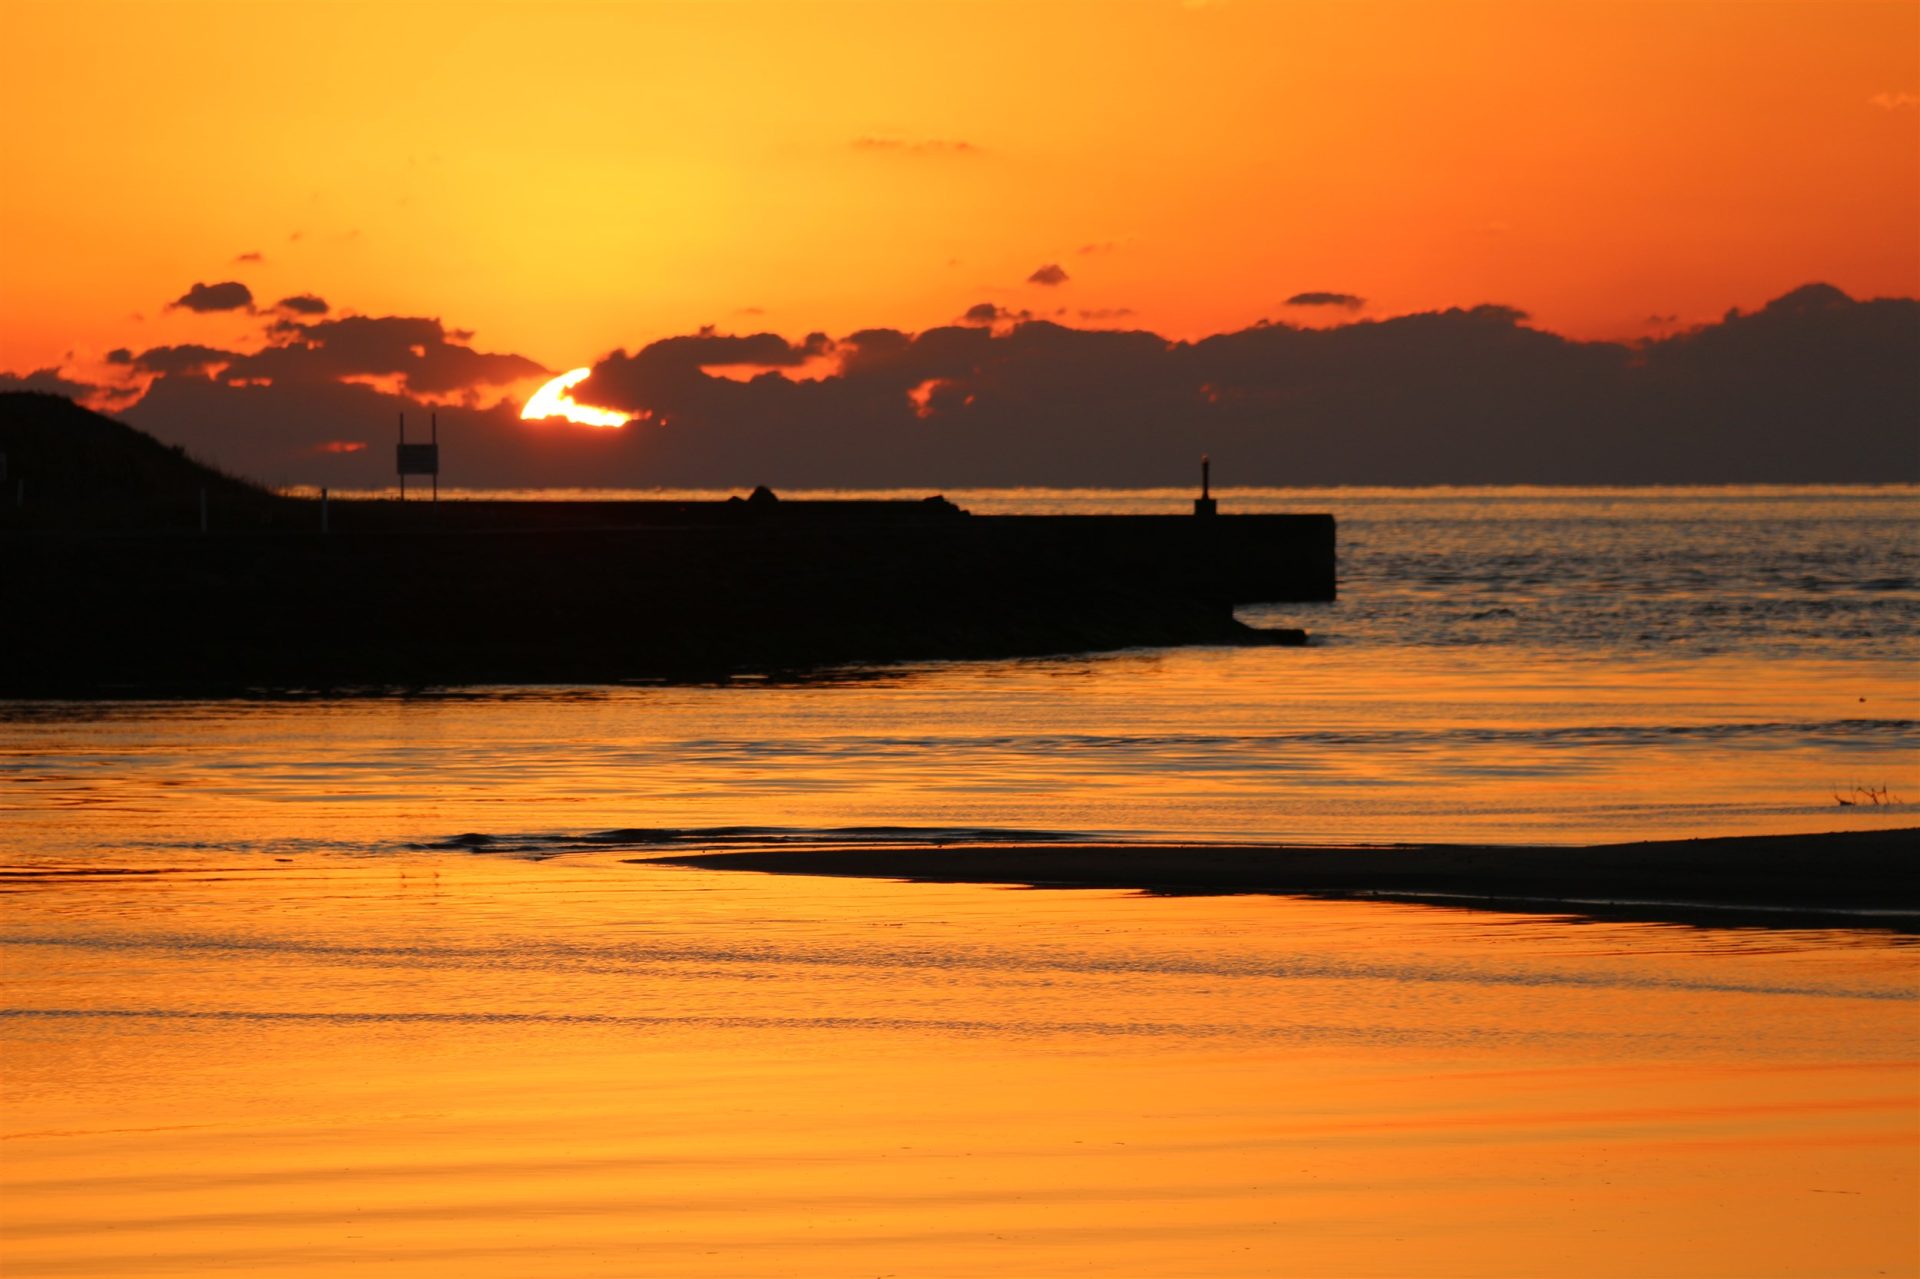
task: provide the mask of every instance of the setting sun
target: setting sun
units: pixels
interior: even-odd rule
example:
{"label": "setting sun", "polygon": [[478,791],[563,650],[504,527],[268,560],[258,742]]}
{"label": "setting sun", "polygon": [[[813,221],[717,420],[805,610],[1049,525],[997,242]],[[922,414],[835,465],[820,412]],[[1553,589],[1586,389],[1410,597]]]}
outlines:
{"label": "setting sun", "polygon": [[601,428],[621,427],[629,420],[627,414],[575,403],[568,394],[569,388],[588,378],[591,368],[578,368],[553,379],[541,387],[527,402],[521,414],[522,420],[540,420],[555,417],[561,417],[578,424]]}

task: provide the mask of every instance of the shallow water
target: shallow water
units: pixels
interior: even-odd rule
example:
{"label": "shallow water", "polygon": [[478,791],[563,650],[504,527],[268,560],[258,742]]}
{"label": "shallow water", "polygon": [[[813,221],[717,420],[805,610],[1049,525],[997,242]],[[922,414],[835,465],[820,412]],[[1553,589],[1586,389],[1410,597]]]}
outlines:
{"label": "shallow water", "polygon": [[12,1274],[383,1273],[788,1274],[1869,1274],[1913,1269],[1915,1001],[1913,954],[1876,934],[1735,932],[1518,919],[1389,905],[910,885],[696,872],[577,854],[542,863],[415,851],[354,860],[318,853],[277,864],[203,852],[169,874],[15,885],[7,915],[6,1273]]}
{"label": "shallow water", "polygon": [[[1158,651],[1045,661],[910,666],[783,685],[745,679],[724,687],[474,690],[451,695],[367,700],[129,704],[0,703],[0,778],[11,812],[0,817],[15,849],[45,856],[212,842],[239,852],[323,844],[372,849],[470,831],[511,837],[633,827],[902,825],[1017,828],[1163,837],[1331,841],[1477,839],[1539,843],[1920,824],[1920,488],[1877,489],[1341,490],[1226,493],[1226,509],[1332,509],[1340,519],[1341,598],[1334,604],[1245,608],[1248,621],[1309,628],[1313,648]],[[985,490],[954,495],[977,511],[1179,510],[1183,494]]]}
{"label": "shallow water", "polygon": [[[798,684],[746,678],[725,686],[503,689],[360,699],[0,705],[1,1258],[6,1274],[386,1273],[1407,1275],[1919,1273],[1920,972],[1902,939],[1883,933],[1713,930],[1270,898],[1180,898],[766,877],[625,864],[635,847],[811,837],[851,827],[946,841],[1016,830],[1168,838],[1542,842],[1920,825],[1914,489],[1884,490],[1275,494],[1259,500],[1341,513],[1343,598],[1334,605],[1247,611],[1260,624],[1309,626],[1315,647],[1154,652],[851,672]],[[975,510],[1171,504],[1182,495],[972,495]]]}
{"label": "shallow water", "polygon": [[0,838],[35,861],[166,860],[176,848],[217,848],[248,856],[323,847],[372,853],[467,832],[510,838],[523,845],[620,828],[900,826],[1021,829],[1155,837],[1326,842],[1460,840],[1543,843],[1920,825],[1920,754],[1914,745],[1920,690],[1901,663],[1736,657],[1610,663],[1579,655],[1465,647],[1380,650],[1188,649],[1063,660],[915,667],[842,683],[684,688],[494,690],[407,699],[24,706],[0,714]]}

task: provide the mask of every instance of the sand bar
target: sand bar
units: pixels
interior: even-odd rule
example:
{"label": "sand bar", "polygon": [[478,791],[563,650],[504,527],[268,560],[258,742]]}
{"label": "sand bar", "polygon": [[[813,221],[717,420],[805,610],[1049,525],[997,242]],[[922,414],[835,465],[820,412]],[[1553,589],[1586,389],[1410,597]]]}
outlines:
{"label": "sand bar", "polygon": [[1904,829],[1642,842],[1579,847],[1413,844],[1369,847],[1091,842],[940,845],[822,846],[681,853],[632,860],[715,869],[1065,888],[1123,888],[1182,894],[1263,893],[1332,897],[1380,897],[1462,907],[1739,926],[1868,927],[1920,933],[1920,830]]}

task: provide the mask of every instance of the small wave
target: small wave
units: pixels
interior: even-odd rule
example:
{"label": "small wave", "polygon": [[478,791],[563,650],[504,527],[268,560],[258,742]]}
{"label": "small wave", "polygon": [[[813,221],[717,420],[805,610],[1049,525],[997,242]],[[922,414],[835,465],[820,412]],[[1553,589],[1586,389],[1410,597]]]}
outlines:
{"label": "small wave", "polygon": [[412,851],[461,851],[528,856],[547,856],[568,852],[726,847],[888,845],[906,844],[927,847],[975,844],[1069,842],[1103,838],[1092,833],[1008,828],[895,826],[829,827],[731,826],[685,828],[620,828],[602,831],[501,834],[465,832],[443,840],[407,843],[401,846]]}
{"label": "small wave", "polygon": [[[141,936],[61,933],[0,936],[0,948],[42,948],[107,955],[298,956],[344,970],[400,969],[416,975],[429,970],[470,974],[540,972],[625,975],[689,970],[750,976],[771,971],[862,971],[873,974],[944,972],[1095,975],[1133,980],[1184,977],[1240,981],[1380,981],[1404,989],[1439,987],[1688,991],[1798,998],[1920,1002],[1920,993],[1909,986],[1745,981],[1713,974],[1701,977],[1606,967],[1585,970],[1525,965],[1504,968],[1440,957],[1379,958],[1298,952],[1202,954],[1140,947],[1120,953],[1067,949],[1030,950],[949,940],[938,945],[790,938],[745,944],[664,938],[578,941],[548,938],[459,944],[441,941],[357,942],[321,937],[263,937],[234,934],[161,933]],[[48,1013],[0,1008],[0,1018]]]}
{"label": "small wave", "polygon": [[147,1020],[192,1023],[271,1023],[358,1027],[419,1025],[596,1027],[644,1031],[689,1027],[717,1030],[914,1033],[976,1037],[1050,1038],[1059,1036],[1334,1041],[1452,1044],[1498,1044],[1546,1039],[1577,1041],[1595,1038],[1596,1032],[1464,1026],[1416,1029],[1397,1026],[1355,1026],[1307,1022],[1267,1025],[1245,1022],[1172,1022],[1137,1020],[1055,1020],[873,1016],[782,1016],[565,1012],[380,1010],[376,1011],[44,1007],[0,1009],[0,1021],[108,1021]]}

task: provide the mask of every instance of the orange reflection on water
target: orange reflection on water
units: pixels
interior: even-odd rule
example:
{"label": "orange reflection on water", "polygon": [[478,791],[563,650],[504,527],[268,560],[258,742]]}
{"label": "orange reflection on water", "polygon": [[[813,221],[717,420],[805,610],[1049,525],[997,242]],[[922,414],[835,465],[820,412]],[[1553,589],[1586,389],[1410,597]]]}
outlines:
{"label": "orange reflection on water", "polygon": [[[314,847],[373,849],[473,832],[498,836],[643,828],[905,826],[1040,829],[1237,841],[1599,843],[1623,840],[1920,825],[1920,691],[1905,663],[1743,659],[1587,660],[1562,655],[1450,649],[1358,650],[1201,649],[883,670],[846,683],[480,691],[476,696],[114,705],[15,715],[0,742],[0,764],[17,783],[0,829],[16,856],[96,864],[99,853],[165,860],[176,845],[301,854]],[[1839,805],[1855,785],[1885,786],[1893,803]]]}
{"label": "orange reflection on water", "polygon": [[437,853],[261,866],[207,853],[162,876],[44,880],[12,895],[8,922],[4,1195],[8,1274],[314,1273],[843,1274],[1803,1274],[1914,1270],[1916,989],[1910,954],[1870,935],[1725,932],[1512,919],[1390,905],[1184,898],[722,875],[580,857],[533,864]]}

